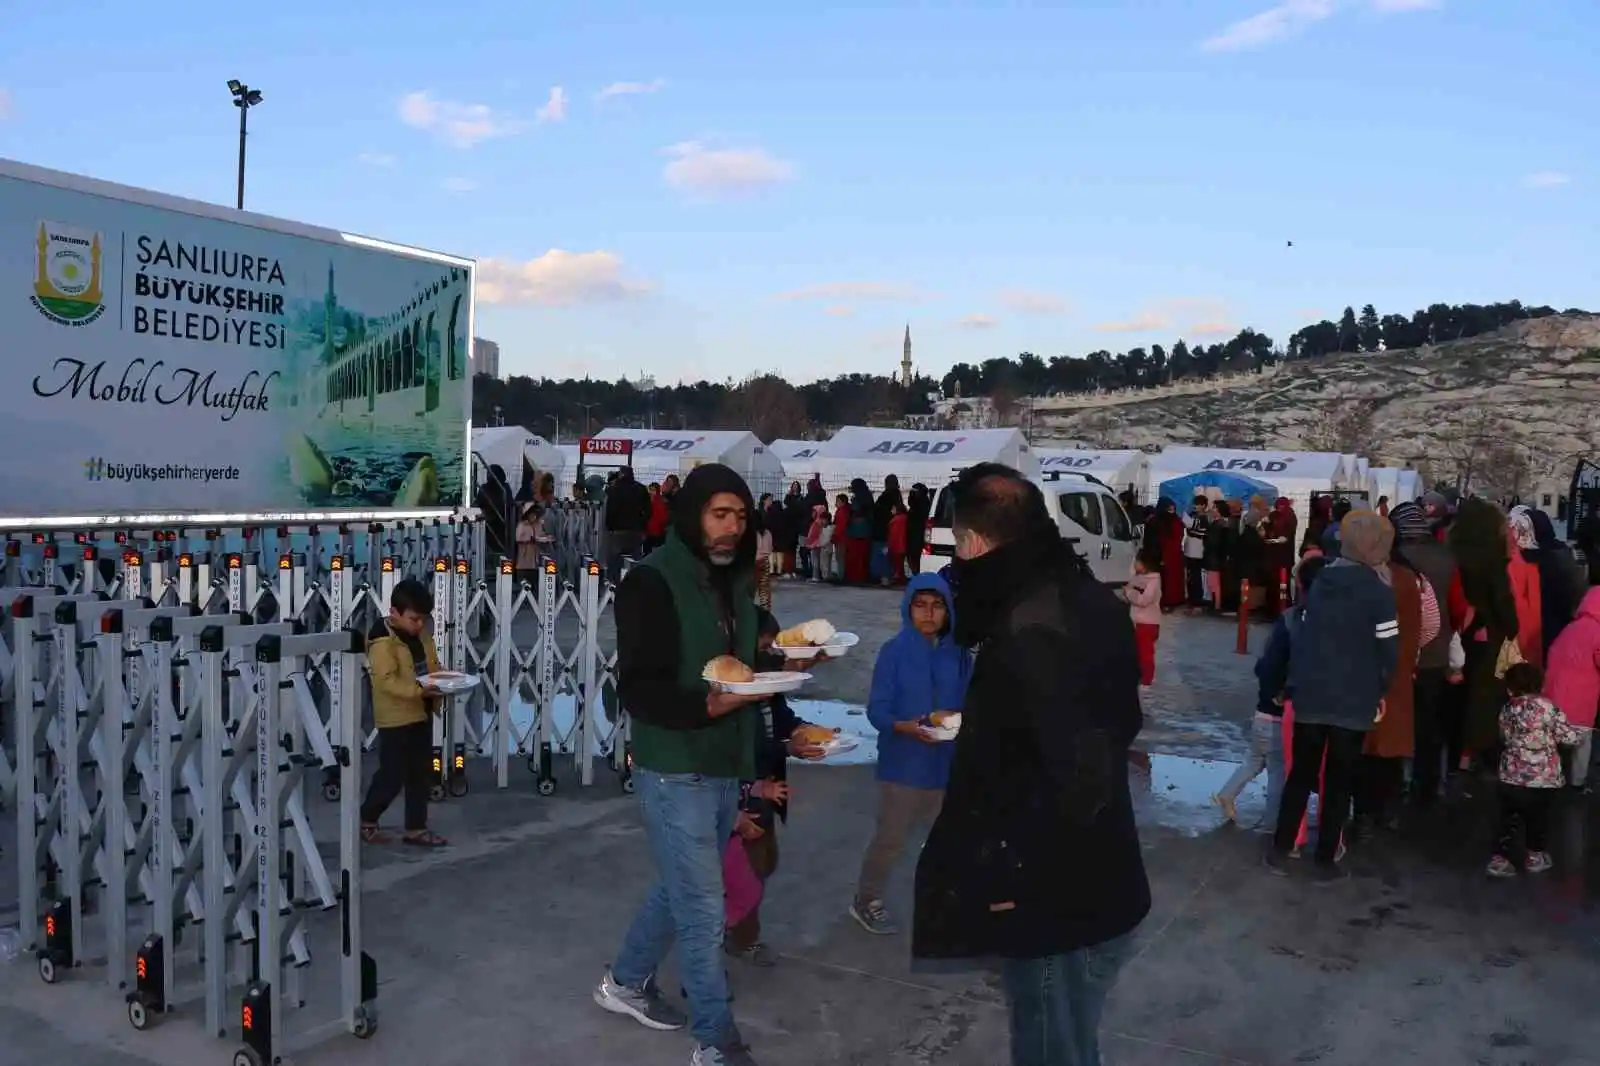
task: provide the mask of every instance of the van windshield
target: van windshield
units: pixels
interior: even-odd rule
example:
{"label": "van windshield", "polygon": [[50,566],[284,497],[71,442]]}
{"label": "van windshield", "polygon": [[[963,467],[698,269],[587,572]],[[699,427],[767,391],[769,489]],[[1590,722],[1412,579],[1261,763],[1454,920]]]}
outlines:
{"label": "van windshield", "polygon": [[931,514],[932,527],[937,528],[951,528],[953,524],[954,498],[955,494],[951,485],[940,489]]}

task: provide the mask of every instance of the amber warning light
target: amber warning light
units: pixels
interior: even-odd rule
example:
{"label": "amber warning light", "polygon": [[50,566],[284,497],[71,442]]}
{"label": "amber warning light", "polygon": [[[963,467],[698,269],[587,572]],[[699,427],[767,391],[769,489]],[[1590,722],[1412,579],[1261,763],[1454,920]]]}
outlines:
{"label": "amber warning light", "polygon": [[178,566],[181,568],[191,568],[194,564],[194,556],[190,553],[181,553],[178,558]]}
{"label": "amber warning light", "polygon": [[334,572],[342,572],[344,561],[342,556],[335,555],[329,560],[330,570]]}
{"label": "amber warning light", "polygon": [[558,572],[558,563],[553,559],[546,559],[544,565],[544,572],[548,575],[556,575]]}
{"label": "amber warning light", "polygon": [[254,1017],[252,1006],[249,1004],[243,1004],[241,1014],[241,1026],[246,1031],[252,1030]]}
{"label": "amber warning light", "polygon": [[515,564],[510,560],[503,559],[500,564],[500,573],[504,575],[510,575],[515,573]]}
{"label": "amber warning light", "polygon": [[440,557],[435,560],[433,569],[435,573],[448,573],[450,568],[450,562],[447,558]]}
{"label": "amber warning light", "polygon": [[280,555],[278,559],[278,570],[287,571],[293,569],[293,559],[291,554],[286,553]]}
{"label": "amber warning light", "polygon": [[602,570],[599,563],[595,561],[590,561],[587,568],[589,576],[598,576]]}
{"label": "amber warning light", "polygon": [[384,557],[381,562],[381,572],[386,573],[391,573],[395,572],[395,560],[390,557]]}
{"label": "amber warning light", "polygon": [[467,559],[463,558],[458,558],[455,563],[455,572],[460,575],[465,575],[469,573],[469,563]]}

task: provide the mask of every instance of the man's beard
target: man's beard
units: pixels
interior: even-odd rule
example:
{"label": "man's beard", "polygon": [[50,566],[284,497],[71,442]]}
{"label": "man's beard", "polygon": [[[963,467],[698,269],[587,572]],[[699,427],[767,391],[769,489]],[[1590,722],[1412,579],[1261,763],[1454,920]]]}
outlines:
{"label": "man's beard", "polygon": [[707,549],[707,558],[712,565],[722,567],[731,565],[735,562],[737,555],[737,546],[722,548],[715,547]]}

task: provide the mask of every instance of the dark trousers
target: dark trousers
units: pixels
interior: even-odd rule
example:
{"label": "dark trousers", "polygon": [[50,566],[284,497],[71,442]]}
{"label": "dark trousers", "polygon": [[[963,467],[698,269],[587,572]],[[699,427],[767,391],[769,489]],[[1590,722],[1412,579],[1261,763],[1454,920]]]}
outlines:
{"label": "dark trousers", "polygon": [[1404,758],[1387,758],[1374,755],[1362,755],[1358,764],[1354,800],[1355,817],[1367,822],[1381,824],[1396,814],[1404,785]]}
{"label": "dark trousers", "polygon": [[[753,872],[764,883],[775,873],[778,865],[777,819],[773,818],[763,835],[752,841],[740,840],[730,846],[744,846]],[[759,942],[761,929],[760,908],[759,902],[742,920],[727,929],[726,940],[730,949],[737,951],[749,950]]]}
{"label": "dark trousers", "polygon": [[1318,831],[1315,858],[1321,864],[1333,864],[1348,815],[1356,772],[1366,734],[1360,731],[1325,725],[1305,724],[1296,720],[1292,731],[1293,743],[1291,770],[1285,783],[1273,842],[1276,850],[1287,855],[1292,850],[1312,792],[1316,789],[1319,769],[1323,769],[1323,789],[1319,805]]}
{"label": "dark trousers", "polygon": [[1448,710],[1446,703],[1448,695],[1447,670],[1443,668],[1422,668],[1417,671],[1414,682],[1414,720],[1413,801],[1420,807],[1430,806],[1438,799],[1441,775],[1455,767],[1444,762],[1449,748]]}
{"label": "dark trousers", "polygon": [[1185,559],[1185,565],[1188,600],[1191,606],[1202,606],[1205,601],[1205,587],[1203,559]]}
{"label": "dark trousers", "polygon": [[1498,789],[1497,854],[1513,861],[1523,861],[1528,853],[1547,851],[1550,808],[1559,789],[1532,788],[1501,784]]}
{"label": "dark trousers", "polygon": [[376,825],[388,807],[403,790],[405,796],[405,829],[409,832],[418,832],[427,828],[428,795],[432,779],[432,721],[378,729],[378,765],[361,809],[363,824]]}

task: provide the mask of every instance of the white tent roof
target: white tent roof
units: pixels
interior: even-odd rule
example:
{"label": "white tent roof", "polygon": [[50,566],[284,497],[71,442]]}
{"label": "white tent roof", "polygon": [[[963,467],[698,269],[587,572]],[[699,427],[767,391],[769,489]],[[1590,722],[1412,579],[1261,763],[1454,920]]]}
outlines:
{"label": "white tent roof", "polygon": [[811,472],[808,465],[825,442],[781,439],[772,442],[768,449],[779,459],[789,479],[808,477]]}
{"label": "white tent roof", "polygon": [[[702,431],[648,430],[609,427],[594,436],[604,439],[630,439],[633,443],[633,452],[629,462],[638,481],[656,480],[670,473],[685,475],[695,467],[707,463],[724,463],[745,477],[753,492],[772,491],[784,479],[784,469],[778,458],[752,432],[740,430]],[[621,466],[623,461],[612,459],[596,462],[596,466]]]}
{"label": "white tent roof", "polygon": [[1099,451],[1088,449],[1035,449],[1041,474],[1059,470],[1089,474],[1119,492],[1131,484],[1135,486],[1136,493],[1145,491],[1150,457],[1137,449],[1107,450]]}
{"label": "white tent roof", "polygon": [[947,483],[957,470],[983,462],[999,462],[1013,467],[1026,476],[1034,476],[1040,471],[1036,455],[1019,429],[999,429],[956,431],[925,431],[851,426],[840,428],[808,461],[828,489],[842,489],[854,478],[863,477],[876,492],[888,474],[895,474],[905,488],[919,480],[933,486]]}
{"label": "white tent roof", "polygon": [[1367,468],[1365,488],[1368,493],[1371,503],[1375,506],[1380,498],[1386,496],[1391,505],[1398,503],[1404,498],[1399,494],[1402,483],[1401,475],[1407,472],[1399,468],[1380,467],[1376,466]]}
{"label": "white tent roof", "polygon": [[1153,499],[1163,482],[1208,470],[1233,472],[1276,486],[1281,494],[1293,497],[1305,497],[1314,492],[1326,492],[1343,484],[1346,470],[1343,457],[1339,454],[1289,451],[1273,452],[1187,446],[1173,446],[1152,458],[1149,466],[1146,496]]}
{"label": "white tent roof", "polygon": [[555,473],[559,484],[567,460],[562,451],[542,437],[517,426],[474,427],[472,431],[472,450],[487,464],[501,466],[514,490],[520,485],[524,462],[538,472],[549,471]]}

